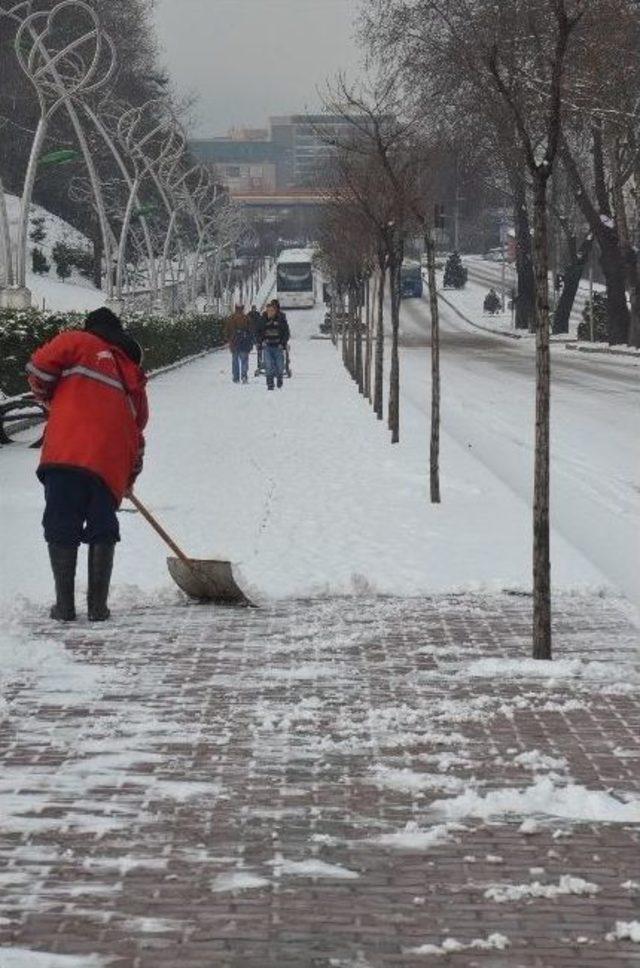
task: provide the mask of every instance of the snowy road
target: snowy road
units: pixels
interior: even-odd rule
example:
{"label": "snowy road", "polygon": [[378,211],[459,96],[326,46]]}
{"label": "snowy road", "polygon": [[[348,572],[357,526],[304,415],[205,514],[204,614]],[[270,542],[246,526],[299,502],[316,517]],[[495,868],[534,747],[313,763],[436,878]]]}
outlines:
{"label": "snowy road", "polygon": [[[557,345],[552,352],[552,528],[587,558],[635,603],[640,605],[640,443],[637,420],[640,413],[639,368],[625,361],[581,359]],[[515,494],[530,506],[533,468],[534,386],[534,347],[530,341],[512,341],[474,331],[462,321],[450,307],[441,303],[443,392],[443,429]],[[405,344],[421,342],[424,346],[408,345],[403,350],[403,399],[424,413],[427,409],[425,388],[427,309],[425,300],[405,300],[402,305],[402,327]],[[446,463],[443,467],[446,493]]]}

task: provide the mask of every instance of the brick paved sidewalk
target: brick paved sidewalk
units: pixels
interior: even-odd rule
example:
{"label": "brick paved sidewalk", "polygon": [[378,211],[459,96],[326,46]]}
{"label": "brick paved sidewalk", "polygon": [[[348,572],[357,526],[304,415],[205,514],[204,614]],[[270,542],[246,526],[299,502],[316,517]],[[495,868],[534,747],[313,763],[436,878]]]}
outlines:
{"label": "brick paved sidewalk", "polygon": [[[477,664],[483,657],[524,658],[528,652],[530,601],[522,597],[463,597],[440,600],[300,602],[248,613],[180,606],[136,610],[107,628],[33,629],[30,638],[43,653],[43,668],[14,679],[0,730],[0,966],[38,968],[46,963],[19,953],[39,950],[77,958],[46,961],[47,968],[109,964],[121,968],[286,968],[378,968],[440,964],[549,968],[640,965],[640,944],[606,938],[617,922],[640,920],[640,711],[637,635],[614,600],[566,598],[555,606],[557,659],[589,660],[584,666],[559,662],[553,677],[528,664]],[[562,816],[531,816],[531,805],[514,814],[494,796],[492,816],[483,818],[491,792],[507,787],[535,794]],[[537,883],[570,891],[557,896],[509,897],[506,887]],[[580,807],[586,816],[618,809],[616,823],[571,820]],[[469,946],[444,958],[424,945],[441,946],[447,937]],[[603,792],[600,800],[564,791],[568,784]],[[48,668],[47,648],[58,657]]]}

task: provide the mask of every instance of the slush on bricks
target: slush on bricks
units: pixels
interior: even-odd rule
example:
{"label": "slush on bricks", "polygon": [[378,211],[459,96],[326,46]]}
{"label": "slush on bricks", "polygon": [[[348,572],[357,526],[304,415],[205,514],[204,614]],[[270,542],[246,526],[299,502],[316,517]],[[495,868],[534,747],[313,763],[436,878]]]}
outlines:
{"label": "slush on bricks", "polygon": [[116,510],[143,467],[144,431],[148,416],[145,376],[141,368],[142,349],[125,331],[120,320],[109,310],[103,307],[87,315],[84,330],[64,331],[34,353],[27,367],[29,382],[38,400],[47,406],[49,415],[37,474],[44,486],[45,502],[43,525],[55,583],[56,601],[50,617],[62,621],[75,621],[75,575],[79,544],[88,543],[88,618],[94,622],[109,619],[107,603],[115,545],[120,539]]}

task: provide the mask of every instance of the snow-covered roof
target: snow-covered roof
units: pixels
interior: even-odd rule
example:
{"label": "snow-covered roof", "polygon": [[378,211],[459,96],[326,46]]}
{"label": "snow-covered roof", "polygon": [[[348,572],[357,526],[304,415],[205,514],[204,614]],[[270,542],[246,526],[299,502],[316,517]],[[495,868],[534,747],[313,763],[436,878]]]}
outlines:
{"label": "snow-covered roof", "polygon": [[278,258],[278,263],[302,263],[311,262],[313,257],[313,250],[309,248],[299,249],[286,249],[281,252]]}

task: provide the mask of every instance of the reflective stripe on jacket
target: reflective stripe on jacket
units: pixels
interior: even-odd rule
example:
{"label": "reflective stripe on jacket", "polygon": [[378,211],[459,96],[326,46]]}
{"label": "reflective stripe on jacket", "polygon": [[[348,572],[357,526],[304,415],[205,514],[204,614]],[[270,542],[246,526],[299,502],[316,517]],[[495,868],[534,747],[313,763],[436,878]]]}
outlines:
{"label": "reflective stripe on jacket", "polygon": [[44,437],[39,472],[49,467],[60,466],[83,469],[100,477],[114,495],[119,504],[139,465],[144,445],[143,431],[148,419],[148,407],[145,389],[146,379],[142,371],[121,348],[92,333],[84,331],[68,331],[60,334],[35,352],[27,367],[30,385],[38,398],[49,405],[49,418]]}

